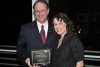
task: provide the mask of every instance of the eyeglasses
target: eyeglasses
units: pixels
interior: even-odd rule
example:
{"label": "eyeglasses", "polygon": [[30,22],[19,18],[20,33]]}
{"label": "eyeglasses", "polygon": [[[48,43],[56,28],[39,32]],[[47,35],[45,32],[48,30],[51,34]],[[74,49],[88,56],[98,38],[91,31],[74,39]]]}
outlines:
{"label": "eyeglasses", "polygon": [[44,13],[48,10],[44,10],[38,11],[40,10],[35,10],[36,15],[37,14],[40,13]]}

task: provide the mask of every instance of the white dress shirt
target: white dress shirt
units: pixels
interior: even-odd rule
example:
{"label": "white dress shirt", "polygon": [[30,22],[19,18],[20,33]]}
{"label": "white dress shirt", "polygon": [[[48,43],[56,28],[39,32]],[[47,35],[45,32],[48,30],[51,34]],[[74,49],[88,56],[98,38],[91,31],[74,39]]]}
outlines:
{"label": "white dress shirt", "polygon": [[45,37],[47,37],[48,27],[48,21],[47,21],[43,24],[39,23],[41,22],[37,21],[37,24],[39,32],[40,34],[42,24],[44,26],[45,33]]}

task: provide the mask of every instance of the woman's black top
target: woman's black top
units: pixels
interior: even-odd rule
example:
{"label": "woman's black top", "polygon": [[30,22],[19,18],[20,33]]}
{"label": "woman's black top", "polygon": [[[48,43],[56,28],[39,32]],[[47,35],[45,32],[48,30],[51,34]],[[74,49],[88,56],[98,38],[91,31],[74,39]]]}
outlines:
{"label": "woman's black top", "polygon": [[52,55],[51,58],[52,56],[51,63],[52,67],[76,67],[76,63],[79,61],[84,60],[84,49],[82,44],[78,37],[72,33],[69,33],[65,34],[64,38],[62,42],[62,43],[59,48],[57,48],[58,44],[58,41],[57,43],[52,50]]}

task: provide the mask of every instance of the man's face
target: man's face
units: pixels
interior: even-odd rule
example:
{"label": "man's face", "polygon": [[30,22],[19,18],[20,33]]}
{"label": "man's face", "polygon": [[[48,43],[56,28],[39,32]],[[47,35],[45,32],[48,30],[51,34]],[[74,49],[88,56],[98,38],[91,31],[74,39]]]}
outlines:
{"label": "man's face", "polygon": [[48,13],[49,13],[49,9],[46,8],[46,4],[38,2],[35,6],[34,8],[35,16],[38,21],[43,24],[43,22],[44,24],[47,19]]}

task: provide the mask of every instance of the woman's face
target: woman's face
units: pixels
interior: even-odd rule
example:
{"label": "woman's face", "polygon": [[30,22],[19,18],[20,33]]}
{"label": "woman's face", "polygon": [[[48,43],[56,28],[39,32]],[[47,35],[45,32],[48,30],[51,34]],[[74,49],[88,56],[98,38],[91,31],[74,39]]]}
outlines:
{"label": "woman's face", "polygon": [[63,20],[62,22],[58,21],[55,17],[53,24],[54,22],[54,28],[55,32],[59,35],[63,35],[66,34],[67,30],[66,28],[66,24]]}

